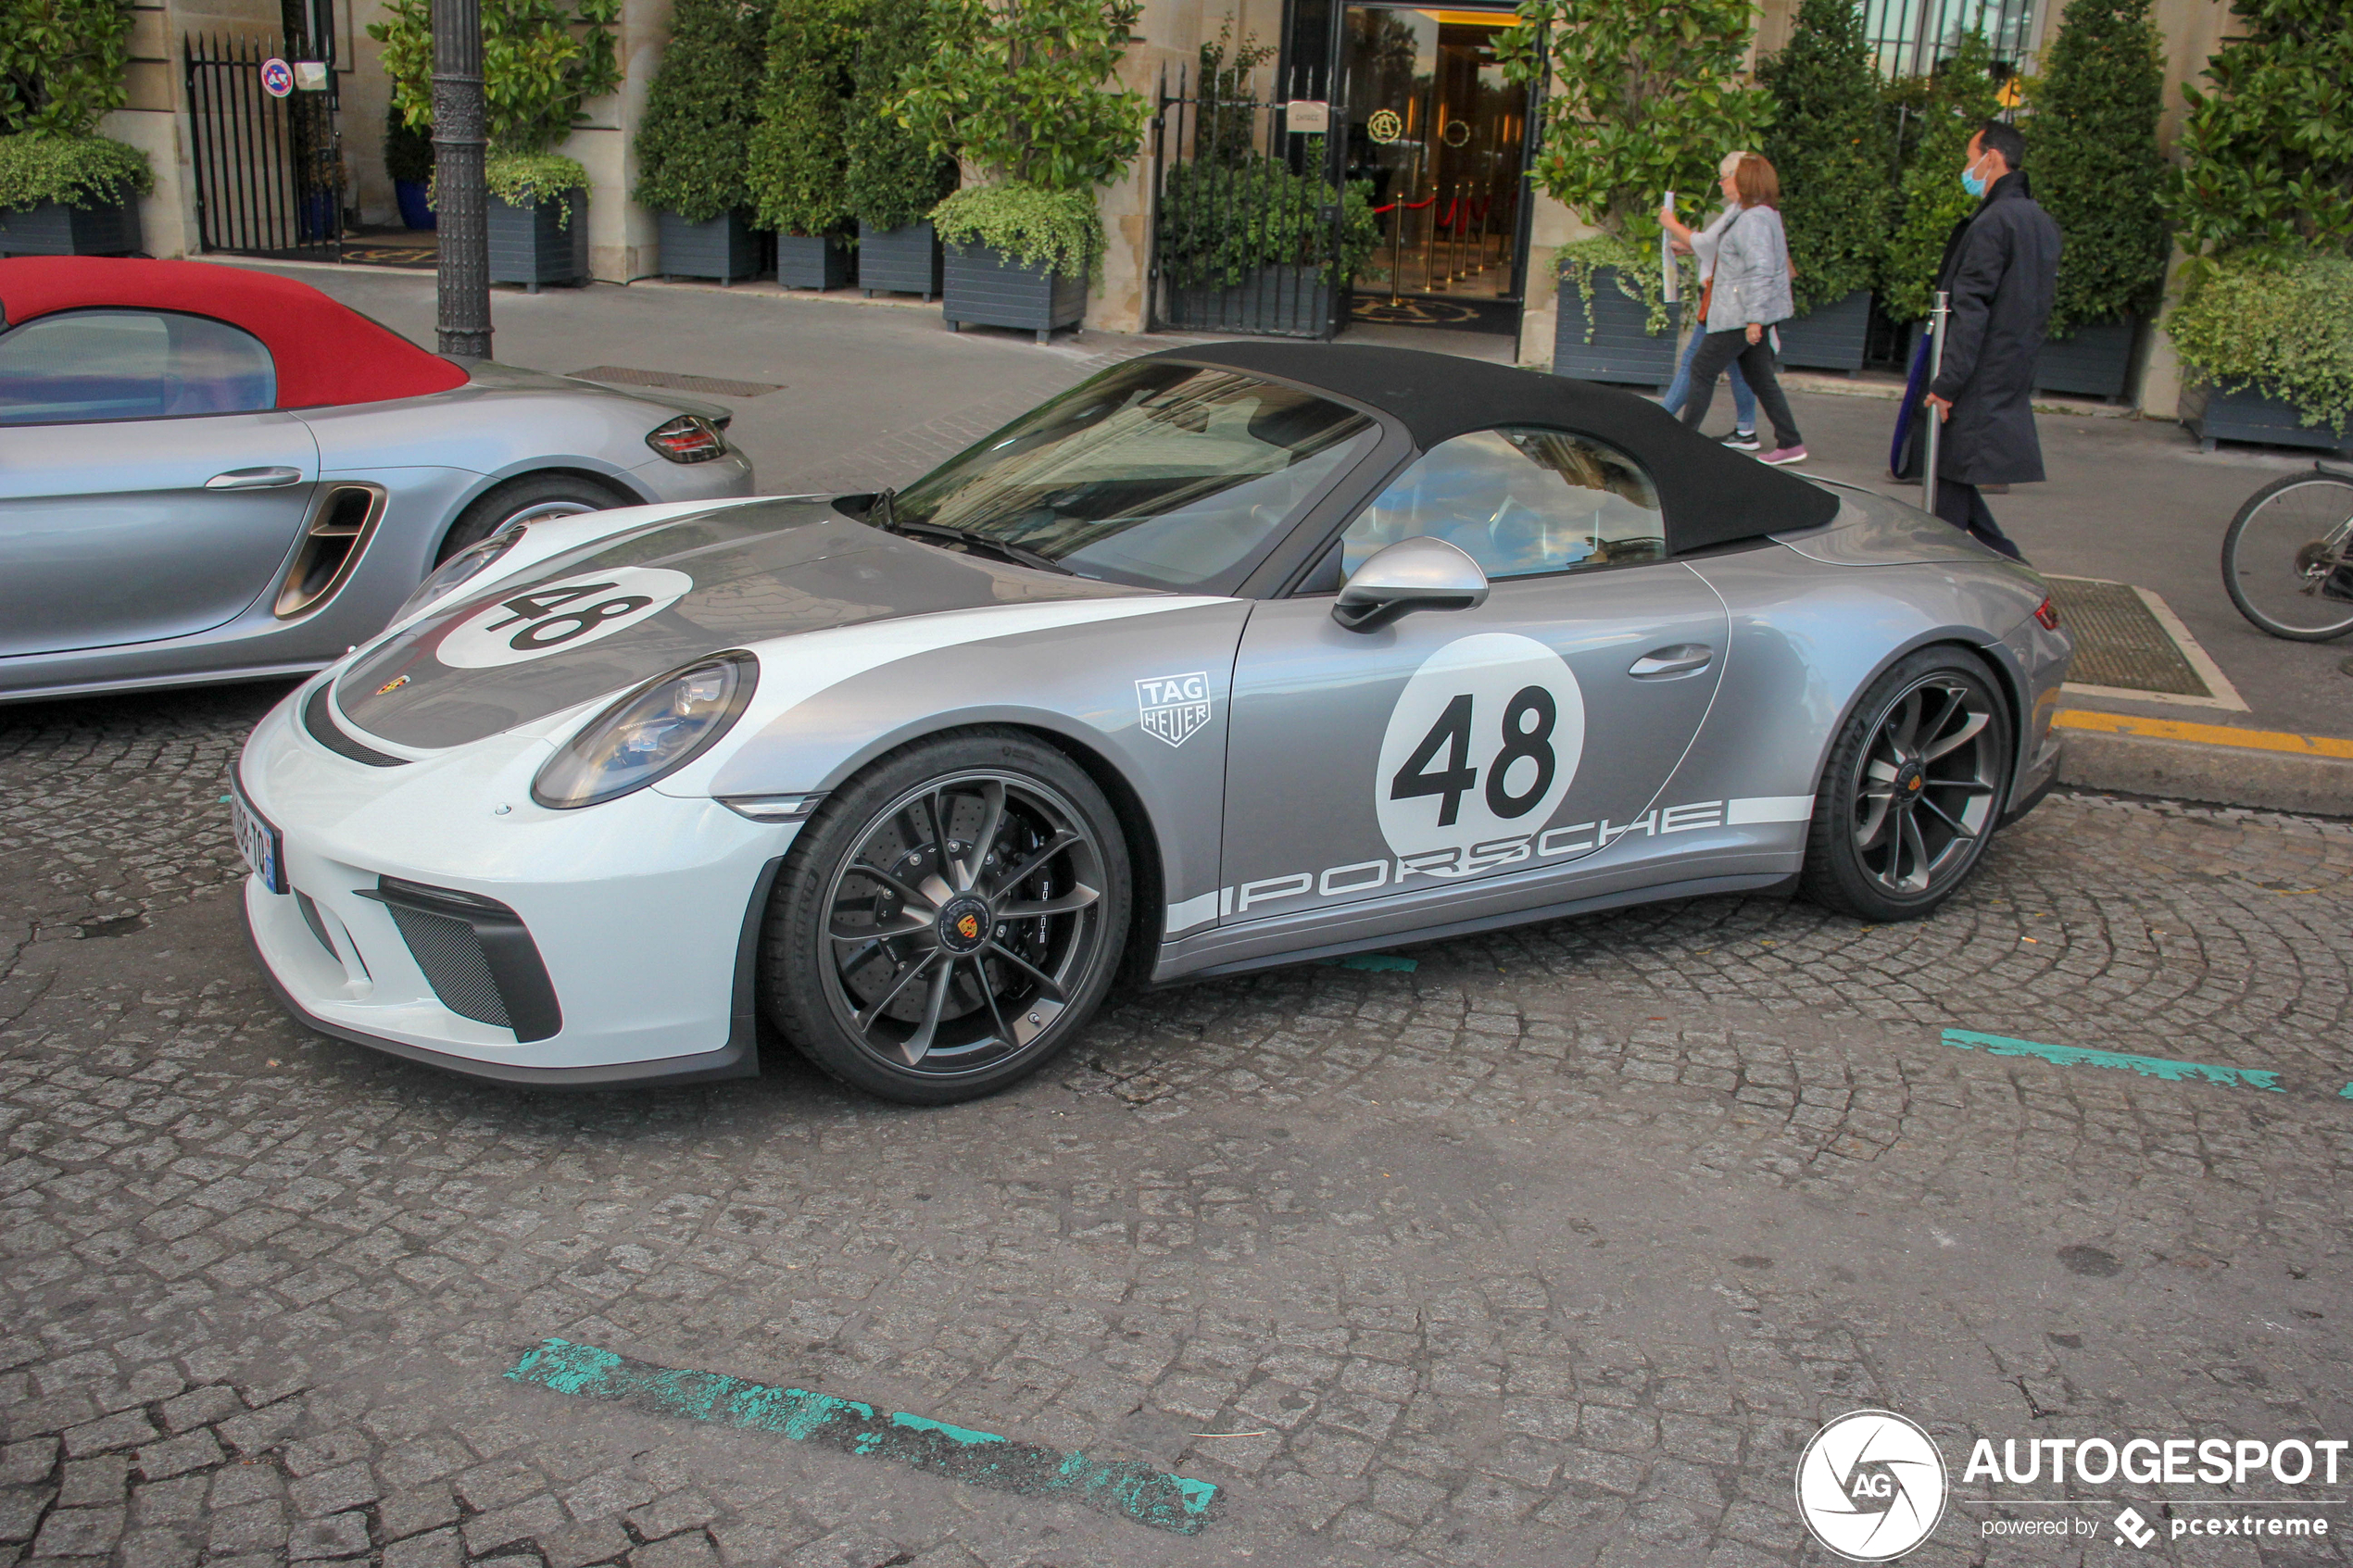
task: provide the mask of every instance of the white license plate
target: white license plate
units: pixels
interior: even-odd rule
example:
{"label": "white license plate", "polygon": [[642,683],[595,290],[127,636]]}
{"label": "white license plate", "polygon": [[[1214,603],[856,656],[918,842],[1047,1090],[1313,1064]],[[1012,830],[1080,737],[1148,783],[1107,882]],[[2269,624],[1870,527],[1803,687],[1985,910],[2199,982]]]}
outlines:
{"label": "white license plate", "polygon": [[282,895],[289,891],[283,870],[283,840],[278,831],[248,805],[233,771],[231,776],[233,828],[242,855],[252,872],[260,879],[271,893]]}

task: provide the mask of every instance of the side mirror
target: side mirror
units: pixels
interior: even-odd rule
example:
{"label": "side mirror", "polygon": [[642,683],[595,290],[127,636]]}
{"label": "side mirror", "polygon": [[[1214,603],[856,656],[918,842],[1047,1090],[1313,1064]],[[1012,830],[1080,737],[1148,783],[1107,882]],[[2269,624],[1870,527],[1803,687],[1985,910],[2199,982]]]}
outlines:
{"label": "side mirror", "polygon": [[1426,536],[1405,539],[1383,548],[1364,562],[1340,590],[1331,614],[1340,626],[1353,631],[1369,631],[1414,609],[1466,609],[1483,605],[1489,595],[1489,580],[1476,560],[1456,546],[1440,539]]}

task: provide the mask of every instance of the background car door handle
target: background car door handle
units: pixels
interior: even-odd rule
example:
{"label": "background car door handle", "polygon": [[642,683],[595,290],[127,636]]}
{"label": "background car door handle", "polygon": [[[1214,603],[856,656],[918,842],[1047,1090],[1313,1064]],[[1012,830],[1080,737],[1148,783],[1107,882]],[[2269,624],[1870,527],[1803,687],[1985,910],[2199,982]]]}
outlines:
{"label": "background car door handle", "polygon": [[1715,650],[1704,645],[1685,644],[1658,648],[1638,659],[1629,667],[1629,674],[1637,679],[1659,679],[1695,673],[1703,670],[1712,661]]}
{"label": "background car door handle", "polygon": [[282,487],[300,483],[303,471],[294,467],[270,466],[233,470],[215,475],[204,484],[208,490],[245,490]]}

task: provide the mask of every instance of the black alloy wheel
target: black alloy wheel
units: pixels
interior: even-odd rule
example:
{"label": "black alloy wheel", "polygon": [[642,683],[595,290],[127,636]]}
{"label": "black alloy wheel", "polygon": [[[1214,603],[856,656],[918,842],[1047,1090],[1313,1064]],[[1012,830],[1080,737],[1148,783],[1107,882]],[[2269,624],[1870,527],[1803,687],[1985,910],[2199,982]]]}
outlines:
{"label": "black alloy wheel", "polygon": [[1931,913],[1950,897],[1980,859],[1998,822],[2012,757],[2009,717],[2002,694],[1983,661],[1964,649],[1934,646],[1910,655],[1877,680],[1847,721],[1825,769],[1809,833],[1803,885],[1807,897],[1833,909],[1873,922],[1917,918]]}
{"label": "black alloy wheel", "polygon": [[1114,812],[1092,780],[1065,755],[1019,732],[987,730],[935,738],[891,754],[833,796],[797,839],[773,906],[764,946],[773,1019],[789,1040],[825,1071],[851,1085],[902,1103],[946,1104],[988,1095],[1032,1073],[1074,1036],[1100,1004],[1116,972],[1129,926],[1129,858]]}

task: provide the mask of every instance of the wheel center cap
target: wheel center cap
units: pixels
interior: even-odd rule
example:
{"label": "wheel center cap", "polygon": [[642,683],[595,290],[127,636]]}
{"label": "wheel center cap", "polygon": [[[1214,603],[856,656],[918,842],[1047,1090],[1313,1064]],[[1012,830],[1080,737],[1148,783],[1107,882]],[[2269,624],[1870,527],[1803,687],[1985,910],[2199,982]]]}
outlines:
{"label": "wheel center cap", "polygon": [[1906,762],[1899,770],[1895,783],[1902,798],[1917,797],[1924,787],[1925,778],[1923,770],[1916,763]]}
{"label": "wheel center cap", "polygon": [[992,922],[990,910],[983,900],[970,896],[950,899],[942,909],[937,919],[938,938],[943,948],[957,955],[968,954],[979,948],[988,936]]}

